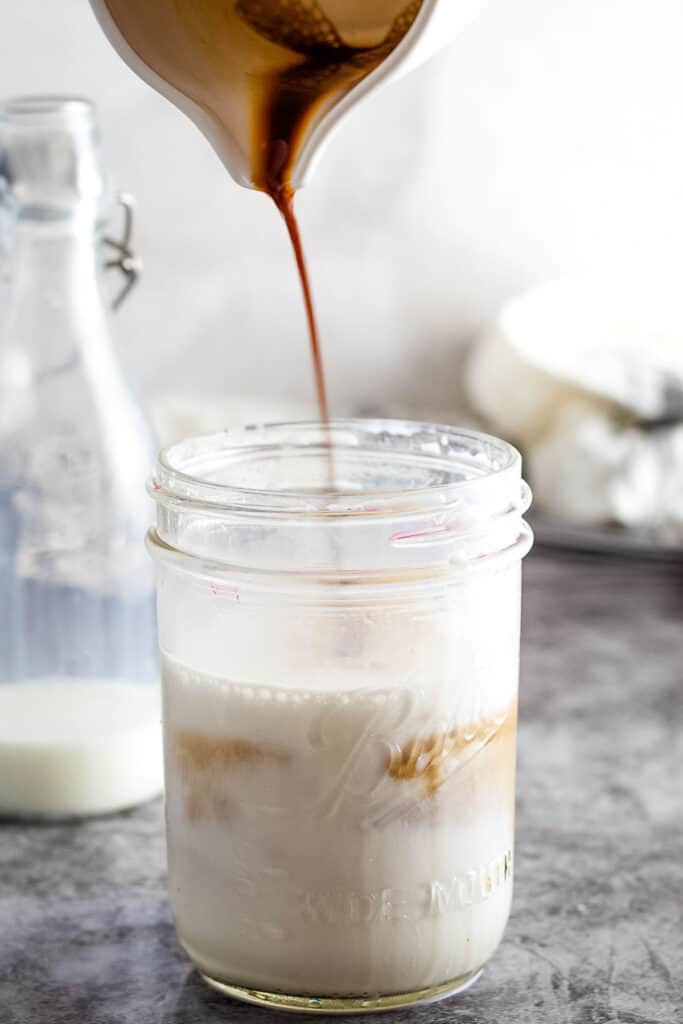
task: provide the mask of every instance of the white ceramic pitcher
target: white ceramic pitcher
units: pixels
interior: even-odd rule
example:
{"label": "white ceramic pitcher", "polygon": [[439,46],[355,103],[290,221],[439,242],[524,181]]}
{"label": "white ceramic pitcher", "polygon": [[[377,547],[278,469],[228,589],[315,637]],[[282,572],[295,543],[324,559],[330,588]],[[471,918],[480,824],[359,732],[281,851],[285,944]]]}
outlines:
{"label": "white ceramic pitcher", "polygon": [[[404,75],[427,60],[451,40],[475,16],[486,0],[424,0],[422,7],[407,35],[390,55],[371,73],[335,104],[310,133],[298,154],[291,176],[291,183],[296,190],[306,184],[311,177],[325,144],[348,111],[364,98],[385,84]],[[209,139],[235,181],[247,187],[253,187],[245,155],[222,134],[217,133],[214,124],[202,108],[155,73],[130,47],[113,20],[104,0],[89,0],[99,23],[112,44],[126,63],[145,81],[190,117]]]}

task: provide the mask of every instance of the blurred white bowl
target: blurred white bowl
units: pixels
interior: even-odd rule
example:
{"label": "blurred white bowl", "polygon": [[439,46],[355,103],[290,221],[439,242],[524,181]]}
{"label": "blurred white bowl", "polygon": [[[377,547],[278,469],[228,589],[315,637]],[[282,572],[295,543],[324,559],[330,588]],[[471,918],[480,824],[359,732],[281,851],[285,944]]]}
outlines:
{"label": "blurred white bowl", "polygon": [[607,279],[576,277],[551,282],[505,304],[493,327],[474,348],[466,370],[466,386],[470,400],[497,430],[525,444],[533,443],[550,428],[561,404],[579,397],[594,399],[597,407],[617,407],[639,423],[683,418],[683,308],[680,285],[673,286],[665,278]]}
{"label": "blurred white bowl", "polygon": [[492,329],[474,346],[465,371],[468,397],[491,429],[519,443],[524,450],[537,510],[559,522],[596,526],[611,524],[647,532],[655,541],[683,542],[683,303],[680,288],[664,275],[617,279],[575,278],[553,281],[506,304]]}

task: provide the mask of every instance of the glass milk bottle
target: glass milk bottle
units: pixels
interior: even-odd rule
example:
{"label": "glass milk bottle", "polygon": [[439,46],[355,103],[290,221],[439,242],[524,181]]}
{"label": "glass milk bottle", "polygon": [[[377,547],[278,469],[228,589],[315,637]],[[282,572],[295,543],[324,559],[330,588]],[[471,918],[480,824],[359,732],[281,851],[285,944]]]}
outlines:
{"label": "glass milk bottle", "polygon": [[522,516],[530,501],[518,453],[502,441],[470,432],[417,423],[355,420],[255,428],[182,442],[161,453],[153,480],[158,519],[148,541],[157,569],[164,706],[167,829],[170,897],[181,942],[208,982],[223,992],[262,1005],[306,1011],[366,1012],[426,1001],[464,989],[493,955],[505,928],[512,895],[516,713],[519,652],[521,560],[532,540]]}
{"label": "glass milk bottle", "polygon": [[110,333],[108,305],[101,288],[102,230],[113,206],[92,104],[80,99],[28,97],[0,105],[0,214],[3,236],[0,293],[0,793],[0,814],[40,817],[78,816],[115,811],[153,797],[161,790],[160,722],[153,589],[142,540],[149,515],[144,485],[155,447],[145,416],[124,375]]}

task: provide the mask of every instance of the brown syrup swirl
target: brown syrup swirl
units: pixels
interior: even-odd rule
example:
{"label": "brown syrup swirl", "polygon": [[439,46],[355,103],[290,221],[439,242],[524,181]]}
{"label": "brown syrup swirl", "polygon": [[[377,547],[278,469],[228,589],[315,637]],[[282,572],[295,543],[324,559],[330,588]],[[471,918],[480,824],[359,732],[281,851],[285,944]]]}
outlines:
{"label": "brown syrup swirl", "polygon": [[184,786],[186,814],[189,821],[208,820],[226,821],[230,812],[229,802],[224,794],[221,780],[225,774],[241,769],[252,768],[268,763],[284,765],[290,760],[291,754],[284,748],[271,744],[259,744],[245,739],[212,736],[204,733],[179,730],[173,737],[173,751]]}
{"label": "brown syrup swirl", "polygon": [[461,766],[494,740],[506,734],[515,727],[515,716],[510,709],[502,719],[490,720],[440,733],[434,733],[422,738],[413,738],[391,753],[388,760],[387,773],[393,779],[403,781],[422,780],[426,796],[433,796],[457,768]]}

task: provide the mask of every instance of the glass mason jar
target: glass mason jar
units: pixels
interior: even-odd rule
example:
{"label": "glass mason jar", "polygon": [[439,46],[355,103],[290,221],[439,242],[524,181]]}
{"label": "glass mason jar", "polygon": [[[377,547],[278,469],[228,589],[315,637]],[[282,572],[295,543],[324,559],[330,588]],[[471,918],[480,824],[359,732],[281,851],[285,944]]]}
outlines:
{"label": "glass mason jar", "polygon": [[231,995],[275,1006],[327,1012],[368,1011],[413,1003],[460,990],[474,979],[501,940],[511,901],[521,562],[532,542],[522,517],[531,497],[521,478],[521,458],[510,445],[485,435],[419,423],[353,420],[256,428],[180,442],[161,453],[152,483],[158,518],[148,542],[156,564],[163,693],[170,895],[180,940],[208,982]]}
{"label": "glass mason jar", "polygon": [[153,574],[143,546],[151,508],[144,487],[156,449],[146,417],[120,365],[112,334],[108,301],[102,283],[104,228],[112,212],[113,201],[94,110],[86,99],[30,96],[0,105],[0,216],[4,249],[0,282],[0,762],[0,814],[39,817],[78,816],[115,811],[158,795],[162,786],[162,758]]}

